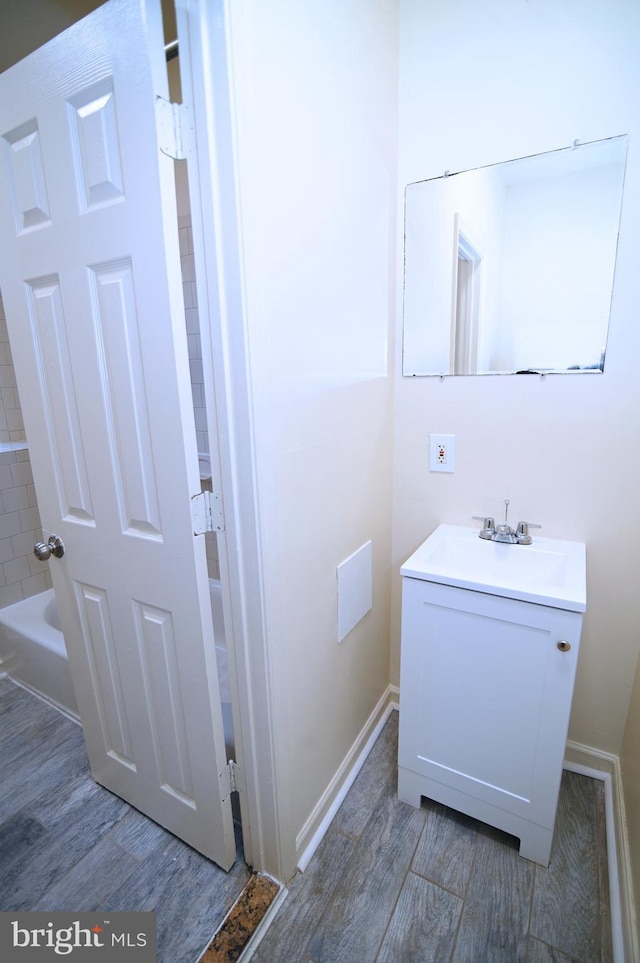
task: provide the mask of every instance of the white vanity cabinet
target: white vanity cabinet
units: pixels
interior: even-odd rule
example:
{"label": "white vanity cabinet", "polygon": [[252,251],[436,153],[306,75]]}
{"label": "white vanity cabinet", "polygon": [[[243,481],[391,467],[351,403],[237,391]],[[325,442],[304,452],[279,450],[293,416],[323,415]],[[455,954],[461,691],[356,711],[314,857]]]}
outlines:
{"label": "white vanity cabinet", "polygon": [[[520,855],[548,866],[564,756],[580,639],[582,612],[435,582],[414,574],[403,576],[398,797],[417,807],[424,795],[520,838]],[[522,547],[507,546],[513,551],[524,551]]]}

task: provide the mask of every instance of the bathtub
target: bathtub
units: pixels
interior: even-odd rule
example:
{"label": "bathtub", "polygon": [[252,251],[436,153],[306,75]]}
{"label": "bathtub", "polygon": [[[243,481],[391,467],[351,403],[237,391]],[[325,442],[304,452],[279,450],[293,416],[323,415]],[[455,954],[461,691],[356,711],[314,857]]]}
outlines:
{"label": "bathtub", "polygon": [[46,591],[0,609],[0,674],[11,677],[77,719],[78,711],[70,675],[64,638],[60,626],[53,589]]}
{"label": "bathtub", "polygon": [[[64,712],[78,719],[78,712],[69,669],[64,638],[60,627],[53,588],[24,600],[0,609],[0,677],[6,675],[22,684]],[[225,739],[229,759],[233,757],[233,733],[220,581],[209,580],[210,590]]]}

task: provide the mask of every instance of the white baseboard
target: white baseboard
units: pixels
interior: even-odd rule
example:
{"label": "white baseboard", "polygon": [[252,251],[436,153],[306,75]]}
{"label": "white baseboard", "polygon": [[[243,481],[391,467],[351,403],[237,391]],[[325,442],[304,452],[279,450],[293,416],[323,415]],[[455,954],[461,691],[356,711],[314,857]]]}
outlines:
{"label": "white baseboard", "polygon": [[567,747],[564,768],[603,780],[605,789],[606,829],[614,963],[640,963],[634,896],[621,771],[619,757],[581,744],[569,741]]}
{"label": "white baseboard", "polygon": [[397,696],[395,700],[393,687],[388,686],[372,712],[341,765],[296,838],[297,866],[300,871],[304,872],[353,783],[380,733],[393,708],[397,708]]}

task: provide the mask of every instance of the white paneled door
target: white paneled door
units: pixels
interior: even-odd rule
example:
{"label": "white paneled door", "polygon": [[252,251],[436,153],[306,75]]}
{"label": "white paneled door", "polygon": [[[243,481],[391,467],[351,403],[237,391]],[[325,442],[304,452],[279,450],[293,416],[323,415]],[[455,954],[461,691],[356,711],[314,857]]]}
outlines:
{"label": "white paneled door", "polygon": [[49,560],[91,765],[95,779],[227,869],[236,857],[230,803],[224,789],[226,764],[203,536],[192,535],[191,497],[200,489],[183,310],[172,160],[157,149],[156,97],[168,98],[159,0],[111,0],[0,77],[0,279],[43,527],[63,540],[64,556]]}

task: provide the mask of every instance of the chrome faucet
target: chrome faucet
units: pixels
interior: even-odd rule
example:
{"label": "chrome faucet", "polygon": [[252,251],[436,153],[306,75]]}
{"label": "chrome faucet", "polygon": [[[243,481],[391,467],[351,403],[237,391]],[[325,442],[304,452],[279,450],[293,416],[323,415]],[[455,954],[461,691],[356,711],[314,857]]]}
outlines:
{"label": "chrome faucet", "polygon": [[529,532],[529,528],[541,528],[542,525],[519,521],[515,530],[508,524],[508,509],[511,499],[505,499],[505,513],[504,522],[496,526],[494,518],[487,516],[472,516],[472,519],[483,521],[483,527],[479,533],[480,538],[511,544],[528,545],[532,543],[532,538]]}

